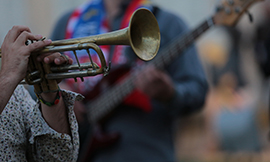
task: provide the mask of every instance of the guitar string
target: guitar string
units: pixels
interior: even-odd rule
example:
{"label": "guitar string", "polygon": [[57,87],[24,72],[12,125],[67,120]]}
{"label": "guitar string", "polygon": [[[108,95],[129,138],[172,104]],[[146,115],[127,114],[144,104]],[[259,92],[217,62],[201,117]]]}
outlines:
{"label": "guitar string", "polygon": [[[134,79],[137,73],[131,73],[129,78],[128,78],[121,84],[119,86],[113,87],[110,90],[103,94],[97,99],[90,103],[91,107],[90,106],[89,116],[95,121],[96,121],[120,103],[124,97],[133,91],[134,87],[133,79]],[[212,17],[206,21],[202,23],[199,27],[194,30],[176,38],[167,46],[161,50],[159,55],[157,55],[152,61],[148,62],[161,69],[170,62],[176,57],[178,57],[179,53],[182,53],[184,49],[188,47],[192,42],[204,32],[212,26],[215,24],[213,23],[208,23],[213,21]],[[102,101],[108,101],[106,102],[100,102]],[[167,53],[166,55],[162,53]]]}

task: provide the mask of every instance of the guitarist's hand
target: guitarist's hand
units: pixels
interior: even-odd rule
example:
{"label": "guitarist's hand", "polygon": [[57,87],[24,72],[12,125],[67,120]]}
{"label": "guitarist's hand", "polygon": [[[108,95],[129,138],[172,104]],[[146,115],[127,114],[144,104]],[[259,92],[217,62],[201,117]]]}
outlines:
{"label": "guitarist's hand", "polygon": [[158,69],[153,66],[148,66],[145,70],[140,73],[135,80],[135,84],[136,88],[137,88],[143,92],[151,98],[166,102],[167,101],[171,99],[174,93],[174,88],[173,83],[170,77],[163,71]]}

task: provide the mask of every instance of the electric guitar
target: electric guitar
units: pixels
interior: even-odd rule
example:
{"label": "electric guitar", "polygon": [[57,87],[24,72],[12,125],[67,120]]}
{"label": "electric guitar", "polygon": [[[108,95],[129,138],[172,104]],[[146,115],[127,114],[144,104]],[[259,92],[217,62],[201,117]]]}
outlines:
{"label": "electric guitar", "polygon": [[[264,0],[223,0],[221,4],[217,8],[216,13],[211,17],[202,23],[196,28],[172,41],[169,45],[164,47],[152,61],[147,63],[146,65],[151,64],[158,68],[158,69],[162,69],[173,61],[182,54],[183,51],[193,43],[200,36],[206,31],[212,27],[218,25],[235,26],[240,18],[247,10],[251,6],[256,2]],[[135,88],[133,81],[135,77],[140,73],[134,72],[127,75],[123,80],[109,89],[106,89],[106,92],[99,94],[93,98],[91,100],[87,106],[87,114],[89,119],[91,123],[98,123],[115,110],[117,106],[121,104],[125,98],[127,96],[133,92]],[[94,141],[93,144],[89,143],[85,153],[86,156],[90,156],[93,152],[93,148],[99,146],[93,146],[92,144],[98,145],[99,143],[97,139],[105,139],[103,138],[97,138],[89,141]],[[125,70],[122,72],[126,74]],[[117,78],[115,75],[113,78]],[[111,75],[105,76],[107,77]],[[90,138],[94,138],[93,136]]]}

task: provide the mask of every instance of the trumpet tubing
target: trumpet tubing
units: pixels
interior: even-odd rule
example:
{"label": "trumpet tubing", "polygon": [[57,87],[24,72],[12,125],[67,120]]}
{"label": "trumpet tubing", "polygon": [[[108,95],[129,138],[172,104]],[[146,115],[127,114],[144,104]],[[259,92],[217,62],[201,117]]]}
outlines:
{"label": "trumpet tubing", "polygon": [[[101,74],[105,75],[109,72],[109,68],[106,64],[104,56],[98,45],[127,45],[131,46],[135,54],[141,59],[145,61],[149,61],[155,57],[159,49],[160,43],[160,34],[158,24],[153,14],[149,10],[141,8],[135,11],[132,16],[130,20],[129,25],[127,28],[103,34],[81,38],[69,39],[54,41],[49,45],[41,49],[35,51],[31,53],[30,57],[29,66],[31,70],[25,78],[25,82],[28,84],[33,84],[35,85],[45,81],[44,85],[39,88],[41,92],[46,91],[51,91],[51,88],[43,88],[52,83],[48,83],[48,80],[52,80],[68,78],[73,78],[76,80],[77,76],[83,80],[83,77],[96,75]],[[77,65],[70,65],[58,67],[49,66],[45,65],[40,65],[33,59],[38,55],[43,53],[54,52],[63,52],[66,51],[73,51],[74,55],[77,60]],[[76,54],[76,50],[86,50],[88,54],[90,59],[90,63],[81,65],[78,61]],[[92,61],[89,49],[94,49],[98,55],[101,63],[101,68],[96,63]],[[67,71],[70,70],[74,70],[77,69],[77,72],[63,72],[63,70]],[[1,48],[0,50],[0,58],[1,56]]]}

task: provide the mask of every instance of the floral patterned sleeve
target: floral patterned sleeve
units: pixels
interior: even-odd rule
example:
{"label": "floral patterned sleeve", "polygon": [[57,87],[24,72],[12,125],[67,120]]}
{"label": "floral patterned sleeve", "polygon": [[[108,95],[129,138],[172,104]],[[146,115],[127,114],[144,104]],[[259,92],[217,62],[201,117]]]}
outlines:
{"label": "floral patterned sleeve", "polygon": [[62,95],[68,111],[68,116],[71,132],[71,136],[69,135],[57,132],[48,126],[43,117],[39,109],[40,103],[34,101],[24,87],[19,85],[12,96],[4,110],[0,116],[0,141],[1,145],[0,150],[0,159],[7,161],[67,161],[72,162],[77,160],[79,145],[78,126],[73,109],[75,100],[81,100],[84,98],[80,95],[69,91],[62,90]]}

